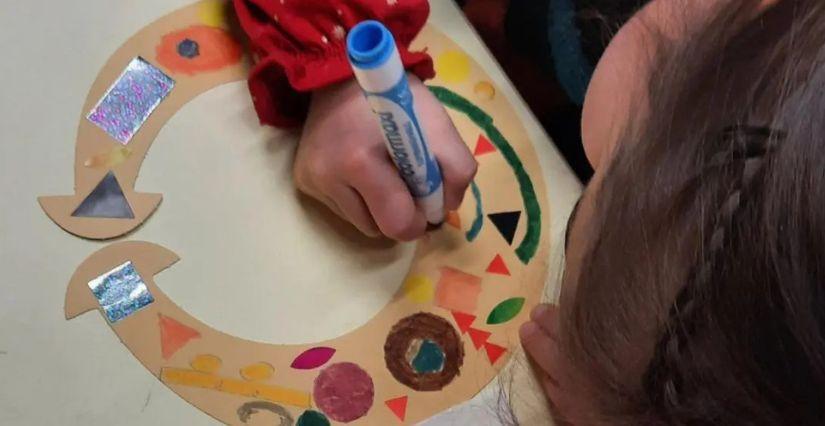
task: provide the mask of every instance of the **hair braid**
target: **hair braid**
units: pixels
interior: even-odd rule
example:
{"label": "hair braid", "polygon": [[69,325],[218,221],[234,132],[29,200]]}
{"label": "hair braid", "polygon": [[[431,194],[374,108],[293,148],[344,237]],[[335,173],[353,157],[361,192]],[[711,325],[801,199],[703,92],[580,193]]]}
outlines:
{"label": "hair braid", "polygon": [[773,150],[776,141],[785,137],[784,133],[767,127],[736,125],[723,130],[721,137],[724,147],[707,162],[702,174],[714,171],[728,172],[737,177],[727,191],[719,210],[712,220],[712,230],[706,240],[700,258],[688,275],[687,283],[678,293],[670,309],[663,333],[656,347],[643,379],[645,391],[656,413],[667,420],[670,413],[684,402],[680,398],[684,378],[680,369],[690,339],[697,327],[697,313],[703,301],[698,290],[711,283],[713,272],[717,269],[720,255],[725,249],[729,230],[743,204],[743,192],[750,189],[755,176],[762,170],[767,157]]}

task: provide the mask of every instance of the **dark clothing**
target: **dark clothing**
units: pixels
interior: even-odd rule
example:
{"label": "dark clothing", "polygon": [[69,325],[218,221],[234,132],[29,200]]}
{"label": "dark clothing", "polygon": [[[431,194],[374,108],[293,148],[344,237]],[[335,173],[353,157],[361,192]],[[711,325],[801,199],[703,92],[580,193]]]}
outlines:
{"label": "dark clothing", "polygon": [[606,47],[619,28],[650,0],[466,0],[459,2],[469,19],[502,66],[524,99],[581,180],[585,183],[593,173],[584,155],[580,133],[581,106],[592,73]]}

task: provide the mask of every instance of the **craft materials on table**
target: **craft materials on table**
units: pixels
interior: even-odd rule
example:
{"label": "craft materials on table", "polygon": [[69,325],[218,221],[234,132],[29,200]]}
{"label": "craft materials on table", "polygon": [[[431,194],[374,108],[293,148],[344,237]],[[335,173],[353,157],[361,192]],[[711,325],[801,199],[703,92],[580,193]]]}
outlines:
{"label": "craft materials on table", "polygon": [[[497,92],[485,73],[450,40],[428,26],[414,43],[434,56],[439,75],[429,85],[433,94],[447,108],[459,132],[479,160],[479,172],[461,209],[446,213],[445,226],[420,241],[407,276],[398,278],[396,295],[371,321],[340,337],[312,344],[286,345],[260,343],[219,332],[186,312],[155,284],[154,275],[176,263],[179,257],[168,249],[149,242],[123,241],[108,244],[81,263],[68,283],[64,313],[68,319],[96,309],[118,337],[111,344],[124,344],[148,371],[189,403],[223,423],[247,423],[263,411],[281,419],[281,424],[315,425],[341,423],[392,425],[416,423],[473,397],[496,376],[517,344],[517,329],[531,307],[539,302],[546,275],[550,239],[545,231],[549,218],[545,185],[536,155],[512,107]],[[75,195],[40,198],[43,209],[62,229],[84,238],[109,239],[129,233],[155,213],[162,195],[136,193],[135,186],[143,160],[161,127],[188,101],[221,84],[246,79],[249,65],[236,38],[216,11],[216,1],[210,0],[191,5],[146,26],[111,56],[94,82],[85,103],[76,140]]]}

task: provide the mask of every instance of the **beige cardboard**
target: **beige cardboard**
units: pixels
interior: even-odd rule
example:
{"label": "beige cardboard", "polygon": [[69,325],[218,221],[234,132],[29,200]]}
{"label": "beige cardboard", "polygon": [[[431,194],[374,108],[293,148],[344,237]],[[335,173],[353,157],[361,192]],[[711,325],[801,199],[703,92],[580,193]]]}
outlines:
{"label": "beige cardboard", "polygon": [[[469,67],[462,79],[436,79],[430,83],[445,86],[469,100],[495,119],[495,126],[509,141],[531,179],[540,209],[540,243],[534,257],[525,266],[513,252],[525,236],[527,220],[523,213],[512,247],[506,243],[487,218],[477,239],[468,243],[465,233],[475,216],[475,201],[469,193],[459,213],[462,230],[446,225],[419,241],[409,275],[424,275],[435,285],[442,267],[448,266],[482,278],[482,286],[473,327],[492,333],[488,341],[509,350],[492,366],[483,348],[477,351],[467,334],[462,335],[465,355],[460,375],[439,392],[417,392],[397,382],[385,367],[383,347],[390,328],[401,319],[419,312],[429,312],[454,323],[450,312],[427,301],[420,303],[405,297],[403,289],[370,322],[341,337],[309,345],[275,345],[249,341],[222,333],[195,319],[166,296],[154,282],[152,276],[175,263],[179,257],[163,247],[143,242],[119,242],[95,252],[79,266],[67,288],[65,313],[68,319],[99,307],[88,286],[88,282],[128,260],[132,261],[156,301],[112,326],[113,330],[140,362],[160,380],[164,369],[192,369],[190,362],[198,355],[211,355],[221,360],[215,375],[226,379],[226,384],[209,388],[167,384],[172,390],[193,405],[217,419],[228,424],[241,423],[236,410],[245,402],[266,399],[266,392],[255,397],[225,391],[231,383],[250,384],[241,376],[240,369],[262,361],[274,367],[274,376],[256,382],[266,389],[284,388],[311,395],[315,378],[324,367],[311,370],[296,370],[289,366],[300,353],[315,346],[328,346],[337,350],[329,363],[354,362],[367,371],[375,386],[375,400],[367,415],[351,424],[389,425],[401,423],[383,402],[401,396],[409,397],[405,423],[413,424],[470,398],[494,378],[518,345],[517,328],[540,299],[548,268],[550,236],[547,231],[550,223],[545,186],[536,155],[514,111],[502,96],[490,97],[489,88],[477,91],[477,84],[488,80],[481,68],[467,57]],[[185,102],[220,84],[245,78],[247,66],[244,62],[218,71],[188,76],[165,70],[177,82],[174,90],[161,104],[128,145],[134,154],[114,170],[136,215],[135,220],[74,218],[69,215],[106,172],[85,167],[85,159],[118,145],[107,134],[81,116],[79,125],[75,165],[75,196],[42,198],[40,202],[49,217],[64,229],[82,237],[98,239],[113,238],[133,230],[157,209],[161,195],[135,193],[134,188],[141,163],[160,128]],[[141,30],[112,56],[97,78],[84,105],[84,117],[133,56],[141,56],[158,67],[154,54],[157,43],[165,33],[199,23],[195,4],[167,16]],[[479,156],[480,169],[476,181],[481,191],[485,213],[524,210],[516,176],[499,151]],[[162,357],[158,319],[161,314],[199,332],[200,337],[188,341],[167,360]],[[496,305],[510,297],[525,297],[525,306],[515,319],[500,325],[485,325],[485,318]],[[417,48],[426,47],[435,58],[447,51],[460,52],[460,48],[436,31],[428,27],[416,41]],[[460,133],[472,150],[481,130],[461,112],[449,111]],[[497,253],[501,255],[510,270],[510,276],[488,274],[484,270]],[[281,403],[296,419],[305,407]]]}
{"label": "beige cardboard", "polygon": [[[249,65],[247,59],[214,72],[203,73],[192,76],[175,73],[163,67],[156,59],[156,48],[163,35],[199,23],[197,5],[182,9],[166,16],[146,27],[130,39],[113,54],[101,70],[90,89],[82,109],[77,131],[75,157],[75,194],[68,196],[45,196],[39,198],[40,204],[49,217],[63,229],[80,237],[103,240],[119,237],[134,230],[159,208],[162,194],[148,194],[136,192],[134,188],[144,159],[160,129],[183,105],[200,94],[221,84],[245,79],[248,74]],[[100,181],[107,171],[83,166],[86,159],[121,145],[104,131],[84,117],[91,110],[133,58],[141,56],[175,80],[175,87],[153,112],[126,146],[132,153],[128,160],[113,169],[126,197],[134,212],[135,219],[108,219],[72,217],[72,213],[75,209]]]}

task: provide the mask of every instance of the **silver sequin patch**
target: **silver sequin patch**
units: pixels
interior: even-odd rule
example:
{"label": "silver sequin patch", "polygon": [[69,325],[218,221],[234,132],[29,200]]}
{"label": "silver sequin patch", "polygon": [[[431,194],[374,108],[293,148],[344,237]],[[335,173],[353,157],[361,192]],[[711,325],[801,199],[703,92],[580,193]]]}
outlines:
{"label": "silver sequin patch", "polygon": [[128,144],[130,140],[148,118],[153,111],[171,91],[175,84],[174,80],[157,68],[140,57],[136,57],[129,64],[96,105],[87,115],[87,119],[94,123],[123,145]]}
{"label": "silver sequin patch", "polygon": [[155,300],[131,262],[128,261],[89,282],[88,285],[104,311],[110,323],[114,323],[140,310]]}

